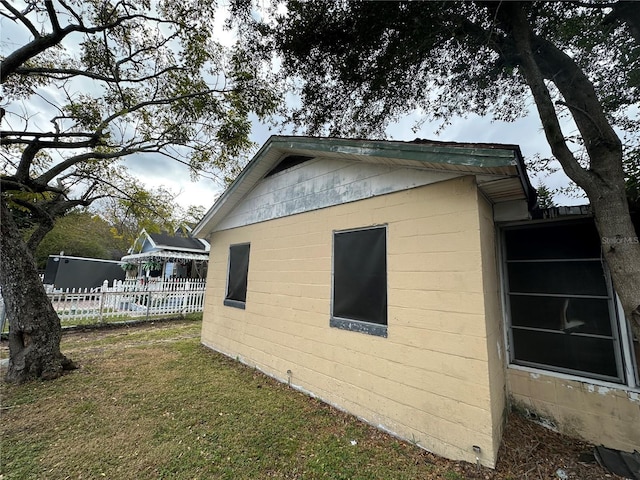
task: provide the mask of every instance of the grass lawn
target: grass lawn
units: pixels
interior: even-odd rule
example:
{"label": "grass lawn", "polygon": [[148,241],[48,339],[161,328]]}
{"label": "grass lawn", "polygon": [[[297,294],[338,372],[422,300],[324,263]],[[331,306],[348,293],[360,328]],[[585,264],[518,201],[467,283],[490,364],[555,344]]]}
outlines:
{"label": "grass lawn", "polygon": [[[142,314],[138,316],[134,316],[126,314],[120,315],[104,315],[101,321],[99,317],[66,318],[62,316],[61,323],[63,330],[94,328],[114,327],[115,328],[145,322],[172,320],[176,320],[182,318],[188,320],[202,319],[202,312],[197,313],[179,314],[181,313],[172,314],[156,314],[150,315]],[[7,320],[1,333],[5,335],[9,333],[9,322]],[[5,352],[0,351],[0,356]]]}
{"label": "grass lawn", "polygon": [[32,479],[101,478],[121,479],[164,478],[221,478],[228,479],[303,478],[365,479],[378,478],[411,479],[426,475],[431,469],[428,464],[415,464],[422,452],[412,446],[391,438],[364,424],[232,360],[210,351],[199,344],[200,322],[160,324],[154,329],[137,328],[65,335],[62,345],[63,352],[81,364],[81,369],[54,381],[2,386],[0,470],[3,479]]}
{"label": "grass lawn", "polygon": [[[194,320],[175,323],[158,323],[146,326],[64,334],[62,351],[80,364],[81,368],[54,381],[1,386],[0,449],[0,479],[79,479],[98,478],[121,479],[256,479],[279,478],[330,479],[403,479],[524,478],[508,468],[499,472],[438,458],[408,443],[397,440],[335,409],[295,391],[251,369],[201,346],[199,342],[200,322]],[[523,469],[531,461],[532,451],[523,445]]]}

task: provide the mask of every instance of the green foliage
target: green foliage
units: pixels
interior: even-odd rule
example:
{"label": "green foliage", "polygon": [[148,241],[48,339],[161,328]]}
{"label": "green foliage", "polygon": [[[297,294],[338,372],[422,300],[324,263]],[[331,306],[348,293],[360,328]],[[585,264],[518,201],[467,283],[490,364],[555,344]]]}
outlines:
{"label": "green foliage", "polygon": [[82,131],[94,129],[101,123],[102,117],[101,106],[97,100],[88,95],[79,95],[78,100],[71,102],[65,106],[65,113],[75,120],[76,124],[75,127],[78,131]]}
{"label": "green foliage", "polygon": [[[259,15],[249,14],[251,2],[234,2],[235,19],[247,30],[244,43],[246,56],[277,57],[280,62],[280,80],[293,87],[301,101],[290,110],[288,118],[311,134],[359,136],[382,136],[388,123],[405,114],[416,111],[445,125],[454,116],[465,116],[471,112],[504,120],[512,120],[526,114],[530,100],[529,87],[522,73],[520,52],[516,50],[511,27],[499,17],[505,4],[488,2],[328,2],[320,0],[302,1],[277,2],[263,14],[261,23],[254,19]],[[591,80],[606,113],[614,124],[628,133],[628,145],[638,145],[639,118],[633,112],[638,106],[640,73],[640,46],[632,38],[627,24],[618,19],[611,20],[611,7],[603,5],[581,6],[576,3],[532,2],[521,5],[536,35],[570,54]],[[569,115],[567,107],[557,104],[558,115]],[[554,100],[564,100],[553,87]],[[579,148],[581,140],[577,139],[574,148]]]}
{"label": "green foliage", "polygon": [[[251,114],[265,120],[277,110],[279,95],[273,83],[256,74],[257,67],[248,64],[255,59],[241,54],[243,48],[227,48],[217,41],[222,33],[215,22],[219,12],[216,3],[208,0],[160,1],[136,0],[115,3],[99,1],[53,2],[33,2],[23,11],[4,8],[0,13],[18,34],[15,49],[2,58],[1,71],[4,95],[0,103],[9,129],[3,132],[3,149],[0,153],[0,187],[9,201],[27,192],[33,195],[51,193],[52,201],[23,202],[18,206],[38,223],[47,223],[79,205],[85,206],[105,197],[115,198],[127,215],[138,218],[142,227],[146,227],[149,216],[167,222],[175,218],[168,196],[159,191],[145,192],[126,173],[125,158],[139,154],[160,161],[175,161],[189,166],[193,179],[203,175],[224,183],[236,175],[247,151],[254,146],[249,139]],[[22,106],[36,100],[51,107],[52,113],[43,112],[44,117],[26,115]],[[152,213],[141,213],[147,207]]]}
{"label": "green foliage", "polygon": [[[44,238],[38,246],[35,252],[35,258],[38,268],[45,268],[49,255],[59,254],[63,250],[65,255],[92,258],[119,260],[130,245],[114,236],[111,229],[111,225],[99,216],[87,211],[74,211],[59,219],[53,228]],[[28,236],[32,229],[25,232]]]}
{"label": "green foliage", "polygon": [[159,270],[162,268],[162,264],[160,261],[151,259],[153,260],[149,260],[142,263],[142,266],[144,270],[154,271]]}
{"label": "green foliage", "polygon": [[138,267],[138,265],[131,263],[126,263],[126,262],[121,265],[122,269],[126,272],[135,271],[137,271]]}
{"label": "green foliage", "polygon": [[[286,2],[286,12],[276,16],[273,24],[256,27],[257,35],[246,42],[246,48],[255,50],[272,44],[283,60],[282,72],[284,76],[300,79],[298,91],[302,104],[292,112],[291,119],[307,128],[307,132],[361,136],[381,135],[388,123],[404,113],[421,107],[428,115],[444,121],[454,114],[467,115],[471,110],[483,115],[497,104],[502,106],[501,115],[513,118],[523,113],[521,96],[514,94],[523,90],[522,80],[509,72],[497,69],[491,60],[493,55],[489,49],[476,45],[466,48],[462,32],[456,32],[456,22],[465,16],[478,17],[478,9],[473,5],[460,2],[445,4],[433,2],[293,2]],[[483,88],[468,88],[469,83],[475,83]]]}
{"label": "green foliage", "polygon": [[540,183],[537,188],[537,204],[539,208],[544,209],[549,208],[555,206],[553,199],[553,194],[551,190],[545,185]]}
{"label": "green foliage", "polygon": [[150,189],[145,189],[135,183],[128,185],[126,195],[101,199],[95,203],[92,208],[110,224],[113,236],[131,247],[143,228],[149,233],[156,233],[162,230],[172,231],[196,224],[204,215],[205,211],[202,206],[190,206],[185,209],[176,204],[174,194],[164,188]]}

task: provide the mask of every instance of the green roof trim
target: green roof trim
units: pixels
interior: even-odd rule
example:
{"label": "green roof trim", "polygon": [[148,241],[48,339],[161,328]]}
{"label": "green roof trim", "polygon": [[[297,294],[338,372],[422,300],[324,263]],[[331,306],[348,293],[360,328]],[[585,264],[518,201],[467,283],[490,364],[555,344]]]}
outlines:
{"label": "green roof trim", "polygon": [[509,145],[477,145],[467,146],[463,144],[458,145],[443,143],[384,141],[356,140],[327,138],[295,137],[271,137],[265,145],[289,149],[312,150],[316,152],[341,153],[374,157],[389,157],[426,163],[435,163],[485,168],[511,166],[517,165],[518,146]]}
{"label": "green roof trim", "polygon": [[217,200],[193,231],[194,236],[199,237],[207,234],[211,227],[211,222],[215,223],[226,215],[282,158],[286,154],[302,154],[317,157],[334,154],[349,155],[366,158],[385,158],[422,163],[431,168],[428,164],[467,167],[470,174],[478,174],[477,169],[507,168],[515,170],[523,188],[523,192],[531,207],[536,197],[536,193],[527,176],[523,158],[519,146],[503,144],[440,142],[420,139],[409,141],[351,139],[323,137],[285,136],[274,135],[267,140],[238,176]]}

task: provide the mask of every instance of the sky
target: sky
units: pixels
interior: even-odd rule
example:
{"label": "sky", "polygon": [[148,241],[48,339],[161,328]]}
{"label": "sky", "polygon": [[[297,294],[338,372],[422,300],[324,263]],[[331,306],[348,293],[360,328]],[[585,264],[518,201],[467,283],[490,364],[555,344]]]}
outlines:
{"label": "sky", "polygon": [[[436,136],[438,125],[434,123],[426,123],[416,132],[411,128],[419,118],[416,114],[408,115],[398,122],[390,125],[386,131],[388,140],[411,141],[417,138],[444,141],[478,143],[498,143],[519,145],[525,159],[532,159],[537,155],[544,159],[551,156],[550,148],[543,133],[537,113],[535,112],[514,122],[494,121],[471,114],[468,118],[455,118],[451,124]],[[170,179],[165,166],[159,165],[151,171],[149,162],[135,167],[134,171],[142,175],[151,183],[163,183],[176,192],[181,192],[176,200],[183,205],[197,204],[209,208],[222,191],[221,187],[208,179],[194,183],[188,181],[188,173],[176,164],[172,169],[172,174]],[[291,134],[291,128],[281,131],[255,121],[253,125],[251,138],[257,145],[255,152],[262,146],[271,135]],[[570,181],[561,170],[550,175],[536,176],[529,172],[532,185],[536,188],[541,180],[550,189],[565,187]],[[577,205],[589,203],[586,199],[557,194],[554,198],[556,205]]]}
{"label": "sky", "polygon": [[[443,141],[481,143],[498,143],[519,145],[526,160],[538,155],[542,158],[550,158],[550,149],[542,131],[541,126],[533,105],[531,105],[527,116],[514,122],[494,121],[471,114],[468,118],[454,118],[449,126],[436,135],[437,124],[426,122],[416,131],[412,128],[420,118],[417,113],[410,114],[388,127],[386,131],[388,140],[409,141],[419,138]],[[126,164],[132,174],[138,177],[142,183],[149,187],[165,186],[176,194],[176,202],[182,206],[199,205],[208,209],[222,192],[222,185],[211,180],[203,178],[196,182],[191,181],[188,169],[176,162],[160,157],[145,156],[126,160]],[[0,40],[3,56],[24,42],[25,31],[16,28],[11,22],[0,19]],[[257,145],[252,153],[257,152],[270,136],[276,134],[291,134],[292,127],[274,127],[254,120],[250,139]],[[52,115],[49,107],[42,99],[34,98],[23,105],[24,109],[37,118],[41,118],[40,125],[47,125]],[[566,186],[569,182],[564,172],[560,171],[549,176],[537,177],[530,173],[532,184],[537,187],[541,181],[551,189]],[[554,198],[556,204],[568,205],[588,203],[585,198],[576,198],[559,195]],[[223,14],[216,19],[220,25],[220,42],[229,46],[233,41],[233,34],[222,29]],[[87,83],[82,88],[91,89],[91,84]],[[56,92],[49,92],[54,98]],[[2,129],[7,127],[4,123]]]}

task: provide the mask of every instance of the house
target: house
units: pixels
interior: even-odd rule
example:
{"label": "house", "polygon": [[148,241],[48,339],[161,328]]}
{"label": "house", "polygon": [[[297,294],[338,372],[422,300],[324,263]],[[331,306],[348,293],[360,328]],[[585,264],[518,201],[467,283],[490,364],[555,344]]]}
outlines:
{"label": "house", "polygon": [[175,278],[193,278],[202,279],[206,277],[210,246],[206,240],[193,237],[189,228],[178,228],[173,234],[166,231],[156,232],[149,232],[143,229],[126,256],[121,258],[125,265],[135,267],[131,270],[139,277],[151,276],[164,279]]}
{"label": "house", "polygon": [[614,448],[631,451],[640,445],[640,386],[636,348],[600,254],[600,241],[588,210],[576,209],[575,215],[537,215],[548,218],[531,219],[536,199],[517,145],[449,143],[417,140],[408,142],[276,136],[271,137],[193,231],[212,244],[201,340],[204,345],[247,364],[397,436],[443,456],[494,466],[508,409],[517,408],[550,423],[563,432]]}

